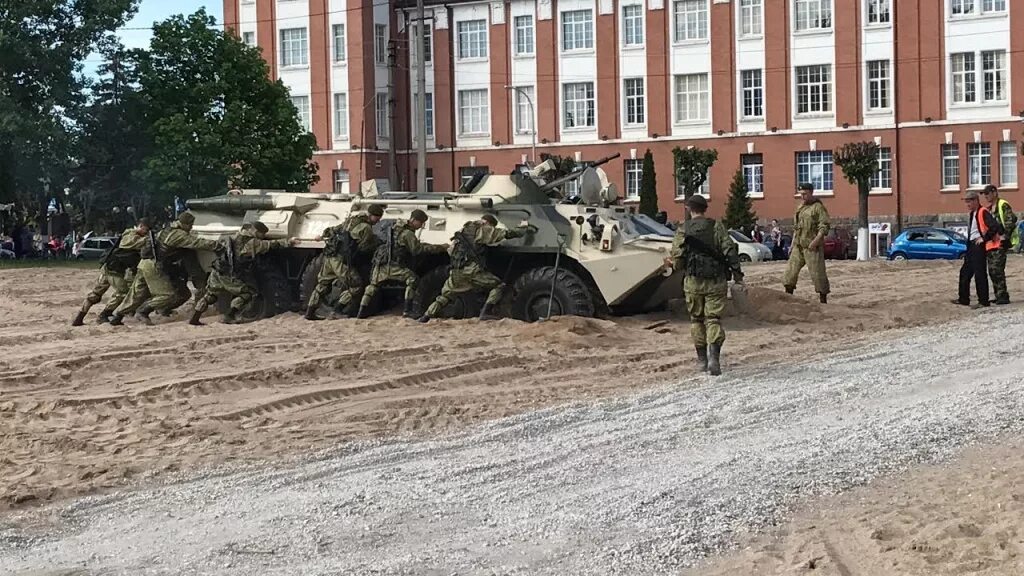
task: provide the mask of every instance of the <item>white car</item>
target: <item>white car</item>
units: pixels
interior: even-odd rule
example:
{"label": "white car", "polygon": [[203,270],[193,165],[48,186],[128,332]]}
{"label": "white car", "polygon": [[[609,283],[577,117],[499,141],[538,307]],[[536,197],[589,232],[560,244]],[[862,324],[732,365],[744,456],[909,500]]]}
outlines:
{"label": "white car", "polygon": [[766,246],[760,243],[755,242],[750,238],[744,234],[736,230],[729,230],[729,234],[732,240],[737,244],[740,262],[758,262],[769,261],[773,259],[772,251]]}

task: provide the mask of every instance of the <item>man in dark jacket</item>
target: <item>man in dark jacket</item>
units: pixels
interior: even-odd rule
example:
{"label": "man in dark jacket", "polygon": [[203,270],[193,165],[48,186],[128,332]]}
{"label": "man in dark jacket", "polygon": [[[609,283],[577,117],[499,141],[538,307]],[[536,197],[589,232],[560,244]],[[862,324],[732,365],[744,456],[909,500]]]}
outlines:
{"label": "man in dark jacket", "polygon": [[[959,276],[959,297],[951,302],[975,309],[990,306],[989,283],[987,273],[987,252],[1001,250],[1002,245],[1003,227],[988,209],[980,205],[979,194],[975,191],[967,191],[963,199],[969,211],[967,236],[968,240],[967,249]],[[979,302],[973,305],[970,302],[970,284],[973,277]]]}

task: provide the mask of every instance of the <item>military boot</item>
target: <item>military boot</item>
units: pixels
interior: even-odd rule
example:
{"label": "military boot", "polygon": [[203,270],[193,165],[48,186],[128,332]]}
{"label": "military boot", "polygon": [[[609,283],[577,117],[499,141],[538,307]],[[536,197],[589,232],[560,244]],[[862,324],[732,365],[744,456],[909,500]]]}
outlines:
{"label": "military boot", "polygon": [[369,310],[363,306],[359,306],[356,316],[356,318],[361,319],[365,319],[369,317]]}
{"label": "military boot", "polygon": [[708,370],[709,374],[716,376],[721,375],[720,357],[721,349],[721,344],[710,344],[709,347]]}
{"label": "military boot", "polygon": [[354,300],[345,305],[341,313],[345,316],[352,318],[357,318],[359,314],[361,308],[358,301]]}
{"label": "military boot", "polygon": [[317,306],[309,306],[306,311],[305,315],[305,319],[313,321],[324,320],[316,314],[317,310]]}
{"label": "military boot", "polygon": [[225,315],[222,320],[224,324],[236,324],[240,323],[238,316],[238,311],[231,307]]}
{"label": "military boot", "polygon": [[495,315],[491,314],[492,304],[485,303],[482,308],[479,316],[479,320],[482,321],[496,320],[499,318]]}
{"label": "military boot", "polygon": [[403,313],[403,317],[412,319],[416,319],[417,317],[415,313],[415,301],[410,299],[405,301],[405,305]]}
{"label": "military boot", "polygon": [[793,287],[787,287],[789,286],[785,287],[785,291],[786,293],[791,295],[794,294],[795,290],[795,288]]}
{"label": "military boot", "polygon": [[123,326],[123,316],[115,312],[110,318],[109,323],[113,326]]}
{"label": "military boot", "polygon": [[819,300],[821,304],[827,304],[827,294],[825,293],[819,293]]}
{"label": "military boot", "polygon": [[708,350],[706,345],[702,346],[696,345],[695,348],[697,356],[698,362],[698,367],[702,372],[706,372],[708,369]]}
{"label": "military boot", "polygon": [[153,326],[152,321],[149,316],[153,309],[146,306],[141,306],[137,311],[134,316],[136,320],[140,323],[149,326]]}
{"label": "military boot", "polygon": [[75,318],[73,320],[71,324],[73,326],[80,326],[84,325],[84,319],[87,313],[84,311],[79,311]]}
{"label": "military boot", "polygon": [[106,311],[102,311],[99,315],[97,319],[97,324],[102,324],[109,323],[112,317],[112,313]]}
{"label": "military boot", "polygon": [[431,316],[427,314],[424,314],[416,320],[420,323],[427,323],[431,320]]}
{"label": "military boot", "polygon": [[201,326],[204,324],[199,320],[203,312],[199,310],[195,310],[187,323],[194,326]]}

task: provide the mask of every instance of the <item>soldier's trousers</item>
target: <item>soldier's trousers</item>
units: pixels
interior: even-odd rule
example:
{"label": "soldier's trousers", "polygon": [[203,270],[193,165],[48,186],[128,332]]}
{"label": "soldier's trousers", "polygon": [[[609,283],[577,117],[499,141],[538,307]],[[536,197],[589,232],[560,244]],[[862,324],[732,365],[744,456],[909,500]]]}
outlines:
{"label": "soldier's trousers", "polygon": [[346,306],[351,302],[360,298],[364,291],[363,280],[356,269],[345,264],[340,258],[332,257],[325,257],[320,271],[317,278],[317,283],[309,299],[308,307],[317,308],[323,299],[328,296],[335,285],[342,289],[341,293],[335,306],[340,307]]}
{"label": "soldier's trousers", "polygon": [[214,270],[210,274],[205,288],[196,299],[195,312],[202,313],[206,311],[210,305],[215,304],[220,295],[231,296],[230,308],[234,312],[239,312],[245,310],[258,294],[252,286],[239,279],[227,275],[223,275]]}
{"label": "soldier's trousers", "polygon": [[405,292],[404,297],[406,301],[412,300],[414,296],[419,278],[411,269],[402,266],[390,265],[383,265],[374,267],[368,284],[362,297],[360,305],[365,306],[369,305],[381,284],[390,281],[395,281],[403,283],[405,287]]}
{"label": "soldier's trousers", "polygon": [[108,289],[112,287],[114,291],[100,315],[104,316],[112,314],[123,301],[128,294],[130,285],[123,274],[109,273],[105,267],[101,267],[100,273],[92,289],[86,297],[81,309],[81,313],[87,313],[90,308],[101,301],[104,294]]}
{"label": "soldier's trousers", "polygon": [[452,269],[448,278],[442,288],[441,293],[428,309],[426,315],[434,317],[449,304],[453,295],[476,290],[489,290],[486,304],[490,306],[499,303],[504,293],[504,285],[498,277],[484,269],[472,265],[462,269]]}
{"label": "soldier's trousers", "polygon": [[1002,248],[987,252],[986,256],[988,272],[996,301],[1009,301],[1009,296],[1007,286],[1005,270],[1008,249]]}
{"label": "soldier's trousers", "polygon": [[133,283],[131,299],[127,299],[118,308],[116,313],[123,316],[130,309],[138,309],[144,306],[149,309],[167,311],[175,309],[183,304],[192,296],[187,284],[187,280],[173,279],[163,272],[157,265],[156,261],[151,259],[143,259],[139,265],[136,279]]}
{"label": "soldier's trousers", "polygon": [[805,247],[801,247],[794,243],[792,246],[787,268],[784,274],[783,283],[786,288],[795,289],[801,269],[806,265],[813,282],[815,291],[821,294],[828,294],[830,290],[830,284],[827,276],[823,249],[811,250]]}
{"label": "soldier's trousers", "polygon": [[691,336],[694,346],[703,347],[709,344],[721,345],[725,340],[725,332],[721,325],[721,318],[724,310],[728,289],[726,280],[714,280],[688,277],[684,281],[684,291],[687,308],[691,323]]}

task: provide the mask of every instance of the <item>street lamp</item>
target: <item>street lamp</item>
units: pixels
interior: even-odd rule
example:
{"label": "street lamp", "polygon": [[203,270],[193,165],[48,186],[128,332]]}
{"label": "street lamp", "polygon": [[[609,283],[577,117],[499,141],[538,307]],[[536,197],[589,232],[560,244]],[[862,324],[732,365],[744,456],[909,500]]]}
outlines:
{"label": "street lamp", "polygon": [[513,90],[518,94],[526,98],[530,108],[531,116],[531,129],[532,143],[531,160],[534,166],[536,166],[536,116],[533,102],[531,97],[520,87],[505,85],[505,90]]}

